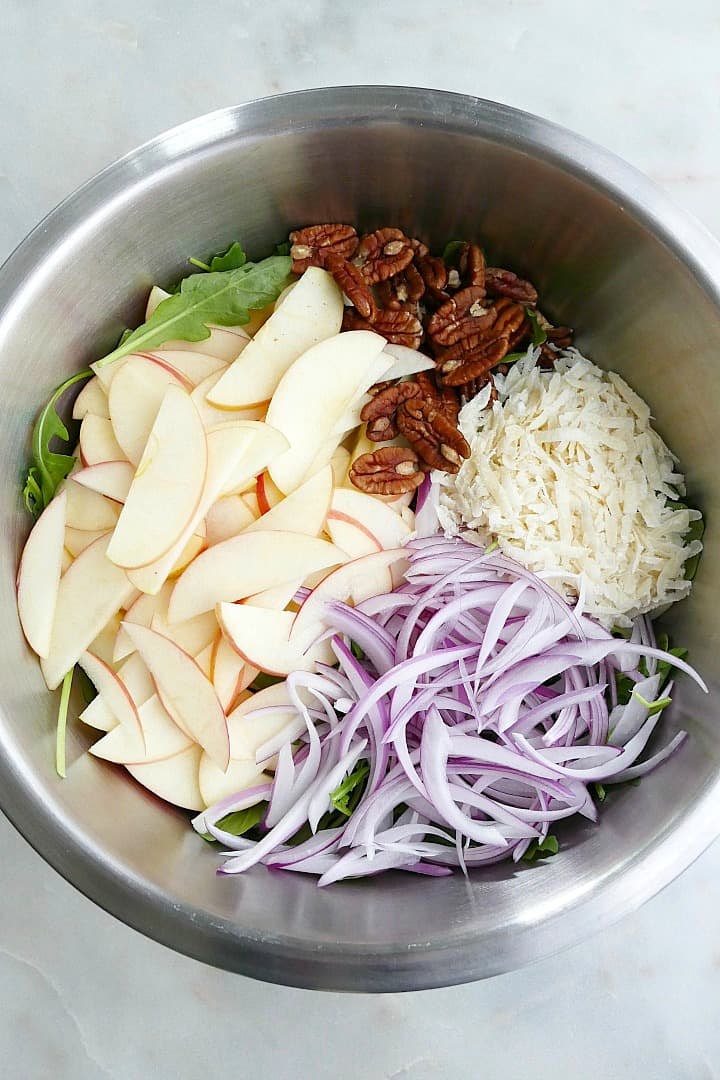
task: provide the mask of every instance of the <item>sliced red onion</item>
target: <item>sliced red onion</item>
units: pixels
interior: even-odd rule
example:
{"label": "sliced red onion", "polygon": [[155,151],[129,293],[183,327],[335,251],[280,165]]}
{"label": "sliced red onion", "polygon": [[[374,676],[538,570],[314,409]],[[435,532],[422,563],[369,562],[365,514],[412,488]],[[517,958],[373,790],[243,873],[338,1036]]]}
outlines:
{"label": "sliced red onion", "polygon": [[[654,671],[660,659],[689,674],[704,690],[704,684],[688,664],[656,648],[649,619],[637,619],[630,641],[615,638],[564,601],[545,581],[496,551],[485,553],[477,544],[435,535],[410,541],[406,579],[393,593],[363,601],[355,610],[335,600],[327,605],[326,620],[338,667],[293,673],[286,682],[295,719],[258,751],[258,761],[278,752],[274,782],[214,806],[196,818],[195,827],[222,840],[232,853],[222,872],[240,873],[257,863],[319,875],[319,885],[394,869],[436,875],[522,857],[532,839],[545,839],[552,822],[576,815],[598,819],[590,788],[592,782],[615,783],[647,774],[678,750],[686,738],[683,731],[649,757],[641,758],[660,719],[660,679]],[[360,761],[368,762],[369,771],[351,818],[322,831],[318,825],[333,808],[331,794]],[[266,833],[257,841],[230,836],[216,826],[225,814],[267,798]],[[636,685],[628,705],[617,705],[614,686],[621,671]],[[292,837],[307,824],[317,834],[294,846]],[[648,678],[637,668],[642,657],[652,673]],[[361,647],[363,660],[352,654],[350,641]]]}

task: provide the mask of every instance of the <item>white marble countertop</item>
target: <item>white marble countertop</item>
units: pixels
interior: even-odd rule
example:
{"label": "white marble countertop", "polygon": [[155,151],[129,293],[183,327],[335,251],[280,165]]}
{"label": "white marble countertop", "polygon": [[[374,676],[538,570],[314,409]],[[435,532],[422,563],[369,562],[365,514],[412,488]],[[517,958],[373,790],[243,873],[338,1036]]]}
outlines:
{"label": "white marble countertop", "polygon": [[[85,900],[42,862],[3,819],[0,823],[0,1075],[7,1078],[69,1080],[224,1077],[449,1080],[476,1078],[699,1080],[720,1076],[720,888],[720,845],[713,848],[659,897],[602,936],[529,970],[461,988],[385,997],[325,995],[264,985],[204,967],[142,938]],[[157,132],[207,110],[274,92],[310,86],[373,82],[432,86],[474,93],[542,114],[608,146],[663,184],[681,203],[720,235],[720,11],[715,0],[689,0],[679,8],[669,0],[512,0],[464,2],[307,0],[269,2],[118,0],[0,0],[0,63],[3,87],[0,132],[0,257],[4,255],[53,204],[100,167]]]}

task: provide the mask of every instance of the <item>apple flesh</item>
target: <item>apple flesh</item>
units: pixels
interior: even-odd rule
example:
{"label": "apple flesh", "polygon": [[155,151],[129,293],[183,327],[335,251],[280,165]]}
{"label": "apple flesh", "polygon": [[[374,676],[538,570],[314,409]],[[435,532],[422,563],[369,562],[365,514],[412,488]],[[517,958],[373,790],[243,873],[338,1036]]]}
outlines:
{"label": "apple flesh", "polygon": [[137,708],[122,679],[100,658],[87,651],[79,657],[78,662],[104,700],[109,710],[118,722],[119,726],[128,729],[130,738],[136,738],[144,750],[144,738]]}
{"label": "apple flesh", "polygon": [[309,573],[345,562],[345,554],[326,541],[296,533],[269,531],[243,533],[208,549],[198,556],[177,581],[171,597],[168,612],[168,621],[172,624],[213,609],[220,601],[236,601],[263,590],[305,577]]}
{"label": "apple flesh", "polygon": [[249,406],[270,400],[284,375],[303,353],[323,340],[336,336],[340,329],[343,313],[343,302],[340,290],[330,274],[322,269],[314,267],[308,269],[282,303],[274,311],[223,377],[210,392],[209,399],[212,404],[226,408]]}
{"label": "apple flesh", "polygon": [[225,637],[245,662],[270,675],[285,676],[294,671],[313,671],[317,662],[333,663],[334,657],[330,644],[326,641],[307,650],[301,648],[290,637],[296,615],[291,612],[270,610],[244,604],[220,603],[217,609],[217,618]]}
{"label": "apple flesh", "polygon": [[47,657],[42,660],[41,666],[49,689],[54,690],[115,613],[124,608],[136,597],[136,591],[125,572],[106,557],[110,536],[103,536],[86,548],[74,561],[62,577],[59,584],[50,647]]}
{"label": "apple flesh", "polygon": [[[313,346],[296,359],[281,379],[268,408],[267,422],[286,436],[290,447],[269,466],[270,476],[282,492],[289,494],[302,482],[321,449],[327,445],[337,422],[357,393],[376,381],[377,362],[386,341],[372,331],[349,331],[329,338]],[[329,461],[333,451],[330,447]],[[341,441],[339,436],[334,446]]]}
{"label": "apple flesh", "polygon": [[264,420],[267,410],[267,403],[240,409],[221,409],[211,404],[206,396],[219,380],[225,368],[209,376],[193,390],[192,396],[204,425],[208,429],[219,424],[240,420]]}
{"label": "apple flesh", "polygon": [[212,546],[240,533],[256,520],[254,515],[240,495],[229,495],[221,498],[211,507],[205,519],[207,546]]}
{"label": "apple flesh", "polygon": [[357,604],[368,598],[390,592],[393,586],[392,567],[407,565],[407,552],[403,549],[375,552],[350,561],[325,577],[309,595],[296,615],[289,640],[302,651],[311,646],[327,627],[324,609],[329,600]]}
{"label": "apple flesh", "polygon": [[226,768],[229,760],[229,744],[226,720],[222,707],[212,684],[189,654],[174,642],[151,629],[128,623],[125,628],[152,676],[161,702],[176,724],[191,738],[200,745],[221,768]]}
{"label": "apple flesh", "polygon": [[[292,703],[286,683],[279,683],[259,691],[235,707],[227,719],[232,759],[250,758],[255,760],[258,750],[271,740],[283,736],[280,741],[291,741],[306,731],[306,724]],[[307,705],[311,698],[300,689],[301,698]]]}
{"label": "apple flesh", "polygon": [[162,557],[183,535],[199,504],[205,482],[207,467],[207,447],[205,433],[198,414],[188,394],[178,387],[169,385],[158,412],[108,549],[108,557],[119,565],[129,569],[147,565]]}
{"label": "apple flesh", "polygon": [[120,504],[78,483],[72,478],[68,478],[63,484],[60,490],[65,492],[66,498],[65,522],[67,527],[82,531],[105,531],[114,528],[120,512]]}
{"label": "apple flesh", "polygon": [[354,489],[337,488],[333,493],[330,508],[329,516],[337,521],[344,520],[363,529],[376,540],[379,547],[385,549],[400,547],[410,538],[411,526],[396,512],[373,496]]}
{"label": "apple flesh", "polygon": [[109,418],[107,394],[95,375],[84,384],[74,403],[72,415],[74,420],[81,420],[90,413],[103,418]]}
{"label": "apple flesh", "polygon": [[224,710],[227,714],[237,701],[238,697],[256,678],[259,671],[246,663],[231,646],[222,633],[219,633],[212,649],[209,674]]}
{"label": "apple flesh", "polygon": [[126,458],[137,467],[143,454],[151,431],[167,391],[170,386],[191,392],[192,384],[173,369],[147,355],[132,354],[124,363],[113,379],[108,394],[110,416],[115,436]]}
{"label": "apple flesh", "polygon": [[121,503],[125,502],[134,477],[134,467],[126,460],[105,460],[81,469],[73,474],[73,481],[112,500]]}
{"label": "apple flesh", "polygon": [[247,345],[250,339],[250,332],[245,326],[223,327],[210,325],[210,337],[197,342],[189,342],[181,340],[174,340],[163,343],[162,350],[166,352],[186,351],[196,351],[217,358],[227,364],[235,360]]}
{"label": "apple flesh", "polygon": [[192,745],[172,756],[156,761],[139,764],[129,764],[125,766],[128,772],[143,786],[163,800],[184,809],[196,811],[204,809],[206,805],[199,788],[198,778],[202,749],[196,745]]}
{"label": "apple flesh", "polygon": [[311,536],[318,536],[324,527],[333,492],[333,474],[331,466],[327,466],[299,487],[289,496],[282,498],[246,528],[248,532],[269,530],[301,533]]}
{"label": "apple flesh", "polygon": [[39,657],[47,657],[50,650],[53,625],[62,568],[67,494],[63,491],[51,501],[34,526],[24,548],[19,567],[17,587],[17,604],[22,629],[29,644]]}
{"label": "apple flesh", "polygon": [[111,711],[104,698],[101,694],[98,694],[80,714],[79,719],[85,724],[97,730],[108,732],[119,725],[117,719]]}
{"label": "apple flesh", "polygon": [[[268,424],[261,421],[235,421],[232,426],[244,429],[253,435],[245,452],[223,487],[222,494],[230,494],[242,491],[247,484],[251,484],[254,491],[257,476],[287,451],[288,443],[284,435]],[[220,425],[219,430],[229,426],[229,424]],[[211,428],[209,433],[217,429]]]}
{"label": "apple flesh", "polygon": [[263,767],[256,765],[254,759],[231,759],[225,771],[221,769],[204,753],[200,761],[198,779],[201,795],[207,805],[211,805],[220,800],[270,781],[271,777],[263,772]]}
{"label": "apple flesh", "polygon": [[139,729],[119,724],[89,749],[93,755],[119,764],[138,764],[165,759],[193,746],[192,740],[179,729],[162,705],[157,695],[153,696],[138,709]]}
{"label": "apple flesh", "polygon": [[110,419],[88,413],[82,420],[79,439],[80,457],[83,465],[90,466],[103,462],[126,460],[126,455],[116,439]]}
{"label": "apple flesh", "polygon": [[153,615],[150,625],[151,629],[171,640],[193,657],[197,657],[201,652],[214,642],[218,634],[218,624],[214,612],[210,611],[182,622],[169,624],[167,620],[167,611],[158,611]]}

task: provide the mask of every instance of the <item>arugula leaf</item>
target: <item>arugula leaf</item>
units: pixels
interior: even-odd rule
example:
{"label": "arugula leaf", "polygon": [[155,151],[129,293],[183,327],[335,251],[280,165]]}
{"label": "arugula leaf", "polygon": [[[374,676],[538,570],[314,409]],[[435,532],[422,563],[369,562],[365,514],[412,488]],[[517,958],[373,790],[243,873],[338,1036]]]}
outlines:
{"label": "arugula leaf", "polygon": [[285,256],[290,255],[291,245],[289,241],[284,242],[276,245],[275,252],[276,255],[281,255]]}
{"label": "arugula leaf", "polygon": [[181,282],[180,291],[161,302],[149,320],[133,332],[109,354],[96,363],[96,367],[105,366],[132,352],[152,349],[170,339],[193,341],[205,340],[210,334],[208,323],[224,326],[240,325],[249,321],[249,311],[263,308],[274,301],[288,282],[291,268],[290,257],[272,256],[256,264],[247,264],[231,270],[190,275]]}
{"label": "arugula leaf", "polygon": [[534,309],[527,307],[525,309],[526,315],[531,324],[533,329],[532,342],[533,348],[543,344],[547,341],[547,332],[541,325],[539,321],[538,314]]}
{"label": "arugula leaf", "polygon": [[368,762],[362,761],[353,769],[330,795],[330,801],[334,808],[346,817],[350,817],[360,799],[365,781],[370,771]]}
{"label": "arugula leaf", "polygon": [[365,654],[361,647],[355,642],[351,640],[350,645],[351,653],[357,660],[361,661],[365,659]]}
{"label": "arugula leaf", "polygon": [[441,257],[447,267],[456,267],[460,253],[465,246],[467,242],[462,240],[453,240],[446,244]]}
{"label": "arugula leaf", "polygon": [[65,676],[62,683],[58,714],[56,733],[56,771],[61,778],[66,778],[66,737],[68,710],[74,671],[73,667]]}
{"label": "arugula leaf", "polygon": [[605,786],[599,782],[594,782],[592,786],[594,790],[596,797],[599,802],[604,802],[607,794]]}
{"label": "arugula leaf", "polygon": [[248,688],[253,692],[265,689],[271,686],[275,685],[284,681],[285,678],[266,674],[262,672],[260,672]]}
{"label": "arugula leaf", "polygon": [[57,413],[56,404],[66,391],[73,385],[92,376],[93,371],[86,369],[70,377],[57,388],[40,414],[33,430],[32,443],[33,465],[29,468],[23,490],[23,496],[26,507],[34,517],[38,517],[52,499],[58,486],[74,466],[74,458],[69,455],[52,451],[50,445],[53,439],[57,438],[66,443],[69,441],[69,432]]}
{"label": "arugula leaf", "polygon": [[530,862],[534,862],[542,858],[549,857],[558,853],[559,849],[559,842],[555,835],[549,833],[542,841],[533,840],[522,857],[523,861]]}
{"label": "arugula leaf", "polygon": [[242,836],[255,826],[262,820],[268,803],[264,801],[240,811],[231,813],[218,821],[217,827],[235,836]]}
{"label": "arugula leaf", "polygon": [[247,257],[240,243],[236,240],[225,252],[218,254],[211,258],[209,265],[195,258],[191,258],[187,261],[198,268],[207,272],[222,272],[237,269],[245,265],[247,261]]}

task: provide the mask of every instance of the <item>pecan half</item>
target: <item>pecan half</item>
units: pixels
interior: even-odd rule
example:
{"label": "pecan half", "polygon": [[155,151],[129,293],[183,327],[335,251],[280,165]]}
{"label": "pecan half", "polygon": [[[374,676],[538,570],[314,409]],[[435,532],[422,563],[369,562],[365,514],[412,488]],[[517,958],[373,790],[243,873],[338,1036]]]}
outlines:
{"label": "pecan half", "polygon": [[367,282],[371,285],[386,280],[404,270],[414,258],[414,250],[409,239],[397,228],[382,228],[361,238],[352,260],[355,266],[361,270]]}
{"label": "pecan half", "polygon": [[327,255],[333,253],[348,259],[358,246],[358,236],[354,227],[341,224],[321,224],[306,227],[290,233],[291,248],[290,253],[293,260],[292,269],[294,273],[301,273],[311,266],[324,266]]}
{"label": "pecan half", "polygon": [[416,259],[426,257],[429,251],[428,246],[423,242],[416,238],[410,238],[409,241],[413,249]]}
{"label": "pecan half", "polygon": [[425,293],[425,283],[415,264],[411,263],[402,272],[378,284],[377,289],[378,299],[382,306],[391,310],[409,310],[409,305],[416,305]]}
{"label": "pecan half", "polygon": [[500,297],[506,297],[524,304],[532,305],[536,304],[538,297],[537,291],[531,283],[519,277],[511,271],[499,268],[488,267],[485,272],[485,286],[489,295]]}
{"label": "pecan half", "polygon": [[489,383],[491,384],[489,404],[491,404],[498,399],[498,392],[491,372],[477,379],[472,379],[458,388],[464,402],[470,401]]}
{"label": "pecan half", "polygon": [[478,245],[469,243],[464,245],[459,255],[458,262],[458,271],[463,282],[467,285],[484,288],[486,265],[483,252]]}
{"label": "pecan half", "polygon": [[570,327],[564,326],[551,326],[546,329],[547,337],[547,342],[555,345],[559,348],[568,348],[572,343],[574,335],[574,331]]}
{"label": "pecan half", "polygon": [[415,490],[422,482],[425,474],[420,467],[417,455],[412,449],[401,447],[383,447],[374,452],[361,455],[353,462],[349,474],[352,484],[361,490],[373,494],[396,495]]}
{"label": "pecan half", "polygon": [[495,306],[485,304],[485,289],[475,286],[471,286],[462,290],[443,304],[428,321],[427,330],[435,345],[450,346],[468,336],[486,331],[494,325],[498,314]]}
{"label": "pecan half", "polygon": [[377,309],[371,290],[360,271],[350,262],[342,256],[335,253],[329,253],[325,259],[325,266],[343,292],[351,302],[362,317],[370,319],[376,314]]}
{"label": "pecan half", "polygon": [[398,406],[413,397],[419,396],[421,392],[419,385],[412,381],[389,386],[379,391],[361,410],[360,419],[367,424],[367,438],[375,442],[393,438],[398,434],[395,417]]}
{"label": "pecan half", "polygon": [[507,334],[509,341],[509,346],[513,347],[529,333],[530,325],[524,307],[507,298],[503,297],[492,304],[497,316],[493,328],[493,335]]}
{"label": "pecan half", "polygon": [[342,330],[354,330],[361,329],[374,331],[384,337],[389,343],[404,345],[414,349],[418,348],[423,338],[423,327],[416,315],[411,312],[400,310],[379,311],[371,320],[364,319],[350,309],[346,309],[343,316]]}
{"label": "pecan half", "polygon": [[462,435],[441,409],[437,408],[433,402],[427,399],[415,397],[402,404],[397,411],[397,423],[400,430],[412,447],[424,462],[432,468],[451,473],[457,472],[463,460],[470,456],[470,448]]}
{"label": "pecan half", "polygon": [[436,302],[442,304],[449,298],[445,291],[448,280],[448,274],[447,269],[442,259],[428,255],[420,255],[416,253],[414,265],[422,277],[427,291]]}
{"label": "pecan half", "polygon": [[507,334],[489,339],[483,335],[466,338],[445,351],[438,361],[438,378],[442,385],[460,387],[474,379],[480,379],[507,355],[509,344]]}
{"label": "pecan half", "polygon": [[460,407],[460,403],[455,389],[450,387],[438,387],[434,373],[423,371],[414,376],[422,397],[429,400],[445,413],[453,424],[457,423]]}

